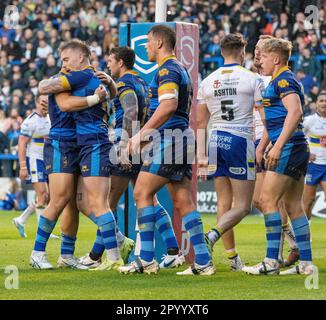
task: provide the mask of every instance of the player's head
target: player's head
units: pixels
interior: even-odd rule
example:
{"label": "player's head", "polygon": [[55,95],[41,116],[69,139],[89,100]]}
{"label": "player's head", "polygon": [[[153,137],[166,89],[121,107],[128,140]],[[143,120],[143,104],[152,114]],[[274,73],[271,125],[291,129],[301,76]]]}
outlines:
{"label": "player's head", "polygon": [[221,47],[221,53],[224,59],[229,59],[233,60],[238,61],[242,64],[243,64],[245,56],[245,48],[247,44],[246,40],[245,40],[241,34],[228,34],[222,38],[220,45]]}
{"label": "player's head", "polygon": [[46,95],[42,95],[38,93],[37,94],[35,97],[35,108],[38,114],[43,115],[41,116],[46,116],[48,112],[48,96]]}
{"label": "player's head", "polygon": [[174,30],[169,27],[165,25],[157,25],[152,27],[148,33],[148,41],[146,45],[146,48],[149,61],[155,62],[157,58],[160,51],[164,51],[167,53],[172,53],[176,44],[176,35]]}
{"label": "player's head", "polygon": [[116,47],[111,50],[109,55],[108,60],[107,66],[110,71],[112,76],[116,78],[120,77],[122,72],[133,69],[134,64],[135,60],[135,54],[134,50],[128,47]]}
{"label": "player's head", "polygon": [[326,117],[326,91],[324,90],[318,94],[318,95],[316,103],[317,112],[323,117]]}
{"label": "player's head", "polygon": [[262,74],[267,76],[268,75],[273,75],[274,71],[288,65],[288,62],[291,55],[292,47],[291,42],[286,40],[273,38],[274,39],[267,40],[263,45],[261,55],[261,60],[260,58],[261,64]]}
{"label": "player's head", "polygon": [[91,52],[88,46],[83,42],[79,40],[73,40],[66,43],[63,43],[60,48],[60,56],[62,63],[62,68],[68,70],[79,70],[83,67],[89,65],[90,55],[91,57]]}
{"label": "player's head", "polygon": [[262,35],[259,37],[259,41],[257,43],[255,47],[254,56],[254,67],[259,70],[261,67],[260,57],[261,59],[261,53],[264,43],[268,40],[272,39],[273,37],[269,35]]}

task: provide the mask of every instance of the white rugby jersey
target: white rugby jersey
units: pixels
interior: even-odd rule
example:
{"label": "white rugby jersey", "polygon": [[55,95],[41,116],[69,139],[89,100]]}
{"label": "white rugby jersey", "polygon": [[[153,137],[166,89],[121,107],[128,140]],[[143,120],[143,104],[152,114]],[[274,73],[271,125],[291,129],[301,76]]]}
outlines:
{"label": "white rugby jersey", "polygon": [[316,156],[315,164],[319,164],[324,165],[326,164],[326,118],[319,116],[316,112],[316,114],[309,116],[305,118],[303,123],[304,129],[303,129],[308,141],[310,149],[310,153]]}
{"label": "white rugby jersey", "polygon": [[[258,106],[256,105],[255,104],[254,113],[254,124],[255,136],[255,140],[259,140],[262,138],[264,129],[264,125],[260,116],[260,114],[258,110]],[[272,77],[270,76],[265,76],[257,74],[263,81],[264,83],[264,88],[266,88],[271,80]]]}
{"label": "white rugby jersey", "polygon": [[261,93],[264,88],[263,80],[253,73],[237,64],[229,64],[221,67],[204,79],[200,85],[198,93],[198,103],[202,104],[206,104],[211,115],[212,125],[213,130],[225,131],[246,138],[253,138],[253,111],[255,103],[259,104],[262,98]]}
{"label": "white rugby jersey", "polygon": [[34,112],[24,120],[21,126],[21,135],[27,136],[31,139],[27,146],[26,156],[33,159],[38,159],[43,160],[44,138],[48,136],[51,127],[49,117],[42,117],[35,112]]}

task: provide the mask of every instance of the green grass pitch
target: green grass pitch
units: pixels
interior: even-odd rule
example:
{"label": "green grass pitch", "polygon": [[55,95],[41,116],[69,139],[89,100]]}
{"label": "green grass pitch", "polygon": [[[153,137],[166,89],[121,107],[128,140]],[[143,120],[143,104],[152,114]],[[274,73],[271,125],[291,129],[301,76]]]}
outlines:
{"label": "green grass pitch", "polygon": [[[28,239],[21,239],[11,222],[12,218],[16,216],[16,212],[0,212],[0,299],[98,299],[117,299],[121,300],[146,299],[178,299],[182,300],[191,299],[199,300],[234,299],[274,299],[278,300],[293,299],[326,299],[326,293],[326,220],[312,218],[312,242],[315,265],[319,267],[319,289],[306,290],[304,283],[306,276],[289,276],[285,277],[275,276],[250,276],[243,273],[235,273],[230,271],[228,261],[224,252],[221,241],[214,249],[214,262],[217,268],[216,275],[209,277],[181,277],[175,275],[176,270],[163,270],[157,275],[122,275],[115,271],[97,272],[80,271],[65,269],[57,269],[50,271],[41,271],[32,269],[28,264],[29,256],[33,247],[36,228],[36,216],[31,217],[26,228]],[[249,216],[236,227],[236,236],[237,248],[243,260],[249,264],[256,264],[264,257],[265,249],[265,240],[263,218]],[[89,251],[95,236],[96,229],[92,223],[82,216],[80,220],[80,226],[76,248],[76,255],[80,256]],[[19,270],[19,289],[5,289],[4,283],[7,276],[4,271],[7,265],[16,265]],[[58,257],[60,244],[60,240],[49,240],[47,251],[50,261],[55,265]],[[203,218],[205,230],[214,225],[215,219],[214,215],[204,214]],[[60,229],[56,228],[55,233],[59,234]]]}

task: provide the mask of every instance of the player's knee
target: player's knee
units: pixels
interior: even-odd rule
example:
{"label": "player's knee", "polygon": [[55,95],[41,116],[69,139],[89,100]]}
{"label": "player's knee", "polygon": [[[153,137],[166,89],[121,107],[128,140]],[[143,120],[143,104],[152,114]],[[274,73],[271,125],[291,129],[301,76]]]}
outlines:
{"label": "player's knee", "polygon": [[139,202],[142,201],[154,199],[153,198],[154,195],[150,194],[150,192],[144,188],[138,187],[137,186],[134,190],[134,199],[137,204]]}
{"label": "player's knee", "polygon": [[182,215],[183,215],[192,211],[196,209],[191,198],[183,197],[176,196],[174,199],[173,205],[176,210]]}
{"label": "player's knee", "polygon": [[260,196],[259,203],[260,207],[263,212],[268,212],[271,210],[275,210],[271,208],[277,208],[278,206],[278,200],[266,193]]}

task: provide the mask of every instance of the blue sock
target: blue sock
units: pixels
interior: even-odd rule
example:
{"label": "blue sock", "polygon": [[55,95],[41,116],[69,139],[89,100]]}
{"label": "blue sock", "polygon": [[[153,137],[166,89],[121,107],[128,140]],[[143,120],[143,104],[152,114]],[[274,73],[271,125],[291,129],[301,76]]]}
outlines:
{"label": "blue sock", "polygon": [[141,259],[150,262],[154,259],[154,239],[155,217],[155,212],[153,206],[149,206],[143,208],[137,209],[138,224],[141,243],[140,256]]}
{"label": "blue sock", "polygon": [[102,256],[105,249],[105,248],[101,233],[99,229],[97,229],[96,238],[92,248],[91,253],[94,253],[100,257],[101,256]]}
{"label": "blue sock", "polygon": [[278,260],[279,251],[282,231],[282,225],[281,216],[279,212],[275,212],[275,213],[266,214],[264,215],[266,231],[267,247],[266,259],[267,258],[277,260]]}
{"label": "blue sock", "polygon": [[171,219],[169,215],[164,208],[164,207],[159,204],[158,205],[154,207],[155,213],[155,225],[161,236],[166,246],[167,250],[171,249],[175,249],[179,251],[179,247],[177,241],[173,228]]}
{"label": "blue sock", "polygon": [[186,229],[190,235],[190,239],[194,249],[195,255],[195,262],[200,265],[206,265],[211,261],[211,257],[209,253],[204,239],[203,226],[200,215],[199,215],[198,211],[194,211],[187,214],[182,218],[184,225]]}
{"label": "blue sock", "polygon": [[300,257],[300,261],[312,261],[311,243],[310,240],[310,228],[308,220],[306,216],[305,215],[303,216],[298,218],[291,221],[296,240],[299,250]]}
{"label": "blue sock", "polygon": [[73,255],[75,250],[75,246],[76,238],[73,238],[63,234],[61,236],[61,256],[68,255]]}
{"label": "blue sock", "polygon": [[40,216],[37,232],[34,248],[35,251],[40,251],[44,252],[45,250],[46,245],[50,235],[52,232],[55,226],[57,221],[52,221],[43,216]]}
{"label": "blue sock", "polygon": [[107,212],[97,218],[97,224],[99,228],[99,230],[102,236],[103,243],[105,247],[106,250],[117,248],[117,244],[116,235],[115,231],[116,225],[113,213],[111,212]]}

